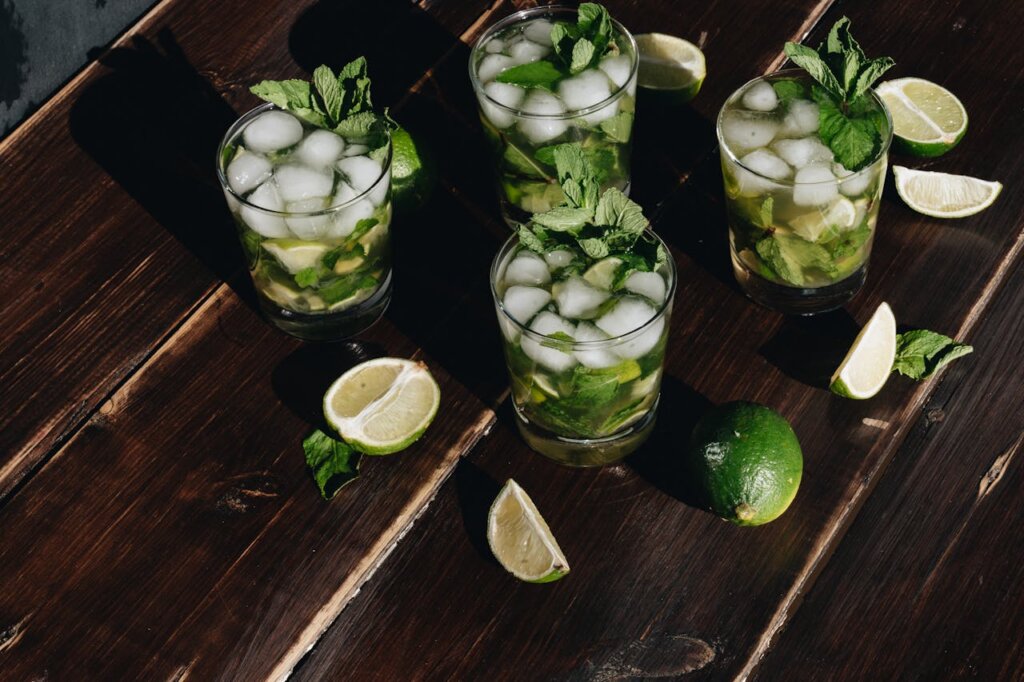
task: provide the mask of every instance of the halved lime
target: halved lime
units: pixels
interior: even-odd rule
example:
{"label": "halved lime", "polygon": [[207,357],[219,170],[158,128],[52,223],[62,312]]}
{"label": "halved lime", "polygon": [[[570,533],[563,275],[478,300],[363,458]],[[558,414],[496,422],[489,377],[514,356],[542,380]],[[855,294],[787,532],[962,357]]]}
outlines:
{"label": "halved lime", "polygon": [[279,262],[289,272],[294,274],[306,268],[316,266],[324,254],[330,247],[325,243],[285,238],[279,239],[270,239],[262,242],[263,248]]}
{"label": "halved lime", "polygon": [[896,322],[891,309],[887,303],[883,302],[878,307],[868,322],[861,330],[842,362],[831,378],[830,388],[832,392],[847,398],[864,399],[872,397],[878,393],[884,385],[892,371],[896,350]]}
{"label": "halved lime", "polygon": [[588,283],[598,288],[606,290],[610,290],[613,282],[618,271],[623,262],[620,258],[613,256],[609,256],[595,263],[586,270],[583,277]]}
{"label": "halved lime", "polygon": [[941,86],[920,78],[902,78],[884,82],[877,86],[876,92],[886,105],[893,119],[896,150],[916,156],[933,157],[943,154],[956,145],[966,132],[968,120],[967,112],[960,101],[950,92]]}
{"label": "halved lime", "polygon": [[556,581],[569,573],[568,563],[545,521],[528,495],[514,480],[509,479],[496,498],[489,510],[487,532],[488,543],[494,555],[504,568],[520,580],[533,583],[544,583]]}
{"label": "halved lime", "polygon": [[897,192],[910,208],[925,215],[940,218],[958,218],[973,215],[987,208],[995,201],[1002,189],[1002,184],[995,181],[987,181],[967,176],[936,172],[915,170],[900,166],[893,167]]}
{"label": "halved lime", "polygon": [[698,94],[706,75],[706,62],[702,51],[694,44],[681,38],[659,33],[635,35],[639,53],[639,65],[638,84],[642,89],[665,96],[672,103],[678,104],[690,101]]}
{"label": "halved lime", "polygon": [[440,399],[440,390],[424,363],[396,358],[379,358],[362,363],[349,370],[333,383],[324,396],[323,403],[326,420],[348,444],[357,450],[370,455],[390,454],[405,449],[420,437],[436,415]]}

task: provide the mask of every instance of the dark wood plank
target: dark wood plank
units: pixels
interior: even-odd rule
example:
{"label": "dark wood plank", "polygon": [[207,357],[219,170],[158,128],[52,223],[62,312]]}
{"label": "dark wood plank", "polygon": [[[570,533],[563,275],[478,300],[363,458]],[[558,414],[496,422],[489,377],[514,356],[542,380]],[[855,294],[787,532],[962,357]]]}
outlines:
{"label": "dark wood plank", "polygon": [[921,412],[913,429],[832,558],[781,635],[755,671],[755,680],[811,679],[828,671],[829,680],[932,680],[947,679],[1018,680],[1024,678],[1024,652],[1020,645],[1024,616],[1024,538],[1019,531],[1024,520],[1024,408],[1019,397],[1024,375],[1019,359],[1024,351],[1024,265],[1020,260],[972,337],[977,357],[950,370]]}
{"label": "dark wood plank", "polygon": [[[231,4],[178,0],[161,4],[0,145],[5,170],[0,181],[0,212],[8,218],[0,264],[4,329],[0,334],[0,379],[7,389],[0,395],[0,496],[4,497],[66,439],[225,280],[251,301],[251,290],[241,272],[242,258],[214,171],[211,152],[236,115],[257,103],[245,86],[266,77],[297,75],[323,61],[341,63],[363,51],[372,61],[379,102],[396,102],[428,68],[458,44],[458,37],[487,7],[473,2],[292,3],[269,12],[243,11]],[[405,59],[393,59],[391,49],[398,43],[410,52]]]}
{"label": "dark wood plank", "polygon": [[[843,311],[809,320],[788,319],[752,305],[738,291],[729,270],[718,164],[712,155],[690,175],[680,191],[659,210],[656,227],[676,248],[682,286],[677,297],[661,424],[652,443],[625,465],[597,473],[561,469],[530,453],[505,426],[480,443],[456,478],[442,489],[440,503],[399,550],[397,558],[357,597],[299,671],[306,680],[357,672],[369,679],[519,678],[526,669],[540,679],[617,679],[623,676],[678,675],[691,668],[716,679],[748,675],[784,625],[866,499],[937,384],[894,380],[878,398],[857,404],[828,394],[824,383],[858,328],[882,299],[891,302],[902,325],[934,328],[969,339],[1021,249],[1024,199],[1011,193],[978,217],[946,224],[910,213],[888,189],[866,289]],[[1024,65],[1006,32],[988,31],[986,42],[954,36],[948,64],[936,63],[934,45],[950,46],[950,32],[964,29],[957,17],[1006,17],[1005,3],[955,3],[928,17],[867,2],[843,3],[820,22],[811,39],[816,44],[835,17],[849,13],[868,52],[894,54],[904,75],[922,75],[949,84],[978,115],[960,149],[930,167],[1006,180],[1021,172],[1021,159],[1013,152],[1024,140],[1012,114],[1022,107],[1019,83]],[[792,509],[774,524],[755,530],[735,528],[691,507],[676,464],[690,427],[705,405],[739,398],[758,400],[777,408],[791,421],[804,446],[806,477]],[[564,582],[542,587],[518,585],[493,564],[479,538],[488,497],[510,475],[521,481],[549,520],[575,569]],[[407,656],[394,653],[396,640],[409,646]],[[665,660],[650,652],[665,648],[676,652]]]}

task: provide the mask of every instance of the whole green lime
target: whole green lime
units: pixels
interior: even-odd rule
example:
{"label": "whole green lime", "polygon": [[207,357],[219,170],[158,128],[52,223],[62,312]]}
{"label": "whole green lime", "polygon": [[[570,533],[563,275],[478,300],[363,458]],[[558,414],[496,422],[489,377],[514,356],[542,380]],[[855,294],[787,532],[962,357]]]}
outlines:
{"label": "whole green lime", "polygon": [[392,198],[396,209],[402,212],[408,212],[422,207],[429,198],[436,183],[436,172],[432,157],[423,144],[419,142],[404,128],[399,127],[392,131]]}
{"label": "whole green lime", "polygon": [[744,526],[760,525],[774,520],[786,510],[795,497],[801,480],[803,464],[801,448],[795,434],[786,419],[770,408],[754,403],[741,401],[724,404],[709,411],[700,419],[691,436],[688,455],[690,470],[711,511],[729,521]]}

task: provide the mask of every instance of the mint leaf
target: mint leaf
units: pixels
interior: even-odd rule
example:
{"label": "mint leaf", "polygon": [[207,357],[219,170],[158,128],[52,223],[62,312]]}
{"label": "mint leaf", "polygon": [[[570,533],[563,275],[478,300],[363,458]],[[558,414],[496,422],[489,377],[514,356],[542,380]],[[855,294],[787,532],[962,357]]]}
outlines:
{"label": "mint leaf", "polygon": [[[541,152],[552,148],[550,147],[541,148],[536,154],[536,160],[523,151],[517,146],[506,140],[505,141],[506,147],[503,156],[504,161],[516,171],[524,175],[549,180],[553,179],[542,167],[538,162],[541,157]],[[540,161],[549,165],[554,165],[553,155],[550,161]]]}
{"label": "mint leaf", "polygon": [[795,99],[803,99],[806,95],[804,85],[794,80],[780,80],[772,83],[773,88],[780,101],[785,104]]}
{"label": "mint leaf", "polygon": [[380,130],[381,125],[379,116],[371,111],[358,113],[343,119],[333,128],[333,131],[346,138],[359,139],[363,139],[371,137],[374,133]]}
{"label": "mint leaf", "polygon": [[843,88],[832,71],[815,50],[806,46],[797,43],[787,42],[783,50],[789,59],[802,68],[815,80],[828,91],[842,97]]}
{"label": "mint leaf", "polygon": [[599,4],[593,3],[583,3],[578,7],[577,24],[577,29],[580,35],[588,38],[595,48],[595,54],[599,57],[603,55],[611,40],[612,32],[611,18],[606,8]]}
{"label": "mint leaf", "polygon": [[342,95],[342,101],[340,118],[363,112],[372,110],[372,100],[370,90],[370,80],[367,74],[367,63],[365,58],[361,56],[343,66],[338,75],[338,82]]}
{"label": "mint leaf", "polygon": [[803,284],[803,276],[799,270],[791,267],[789,263],[783,258],[778,242],[770,236],[762,239],[756,243],[755,249],[762,262],[779,278],[797,285]]}
{"label": "mint leaf", "polygon": [[846,99],[852,97],[852,90],[863,62],[866,58],[864,52],[853,38],[849,31],[850,21],[845,15],[832,26],[825,44],[819,48],[819,53],[842,84],[842,92],[836,94],[841,95],[841,99]]}
{"label": "mint leaf", "polygon": [[759,213],[760,227],[765,228],[771,227],[773,223],[773,218],[774,200],[773,196],[769,195],[763,200]]}
{"label": "mint leaf", "polygon": [[324,112],[327,116],[329,125],[335,125],[341,119],[342,91],[338,79],[329,67],[322,65],[314,70],[312,80]]}
{"label": "mint leaf", "polygon": [[496,79],[499,82],[526,88],[537,87],[552,91],[556,82],[566,75],[551,62],[543,60],[533,62],[513,67],[499,74]]}
{"label": "mint leaf", "polygon": [[870,60],[862,67],[857,77],[852,94],[852,98],[858,98],[868,92],[876,81],[887,71],[895,65],[894,60],[889,57],[883,57]]}
{"label": "mint leaf", "polygon": [[608,188],[600,198],[594,217],[595,224],[620,228],[619,232],[632,236],[626,248],[646,229],[649,224],[639,205],[632,201],[622,192],[615,188]]}
{"label": "mint leaf", "polygon": [[881,136],[872,118],[852,118],[843,112],[834,98],[820,86],[813,86],[811,94],[819,106],[819,135],[823,142],[831,148],[838,162],[851,171],[858,171],[869,163],[878,152],[881,142]]}
{"label": "mint leaf", "polygon": [[614,397],[619,385],[617,372],[611,371],[592,370],[582,366],[577,366],[573,373],[572,390],[568,392],[567,399],[573,404],[595,408],[608,402]]}
{"label": "mint leaf", "polygon": [[580,228],[593,218],[593,211],[586,208],[557,207],[544,213],[534,214],[532,218],[533,222],[550,230],[559,232],[574,231]]}
{"label": "mint leaf", "polygon": [[596,238],[588,238],[578,240],[579,246],[588,257],[595,259],[603,258],[609,255],[610,251],[608,246],[602,239]]}
{"label": "mint leaf", "polygon": [[896,356],[893,367],[894,371],[916,380],[927,379],[944,366],[957,359],[973,352],[973,347],[956,341],[944,335],[924,329],[897,334],[897,343]]}
{"label": "mint leaf", "polygon": [[334,280],[318,289],[318,293],[327,304],[332,304],[346,299],[352,296],[361,289],[374,288],[377,284],[377,279],[370,275],[361,275],[358,271],[348,275]]}
{"label": "mint leaf", "polygon": [[328,500],[333,498],[341,488],[358,477],[360,454],[343,442],[335,440],[318,429],[302,441],[307,465],[311,468],[316,482],[323,498]]}
{"label": "mint leaf", "polygon": [[283,109],[302,108],[310,108],[311,85],[306,81],[294,79],[279,81],[266,80],[250,87],[252,94]]}
{"label": "mint leaf", "polygon": [[548,335],[541,342],[542,346],[558,350],[565,353],[571,353],[571,345],[574,341],[572,336],[564,332],[559,331]]}
{"label": "mint leaf", "polygon": [[532,231],[526,225],[520,225],[518,231],[519,241],[522,246],[536,253],[543,254],[545,250],[543,241]]}
{"label": "mint leaf", "polygon": [[294,278],[295,281],[298,286],[304,288],[313,286],[317,284],[319,280],[318,268],[314,267],[307,267],[295,273]]}
{"label": "mint leaf", "polygon": [[866,241],[870,238],[872,231],[866,221],[855,229],[848,232],[844,233],[834,240],[831,245],[826,246],[835,260],[851,255],[861,248]]}
{"label": "mint leaf", "polygon": [[587,69],[590,65],[595,53],[595,45],[589,40],[583,37],[574,45],[571,58],[570,67],[570,74],[575,75]]}
{"label": "mint leaf", "polygon": [[634,114],[627,112],[622,112],[610,118],[606,119],[600,123],[600,128],[604,134],[608,136],[612,141],[620,143],[625,143],[629,141],[633,122]]}

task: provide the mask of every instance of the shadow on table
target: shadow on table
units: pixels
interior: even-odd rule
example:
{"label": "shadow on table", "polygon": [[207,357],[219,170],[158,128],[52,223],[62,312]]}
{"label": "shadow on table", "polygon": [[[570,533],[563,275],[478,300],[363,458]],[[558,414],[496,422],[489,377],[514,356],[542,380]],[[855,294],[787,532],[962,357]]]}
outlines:
{"label": "shadow on table", "polygon": [[656,426],[649,440],[635,453],[625,460],[626,464],[649,483],[665,493],[691,507],[704,508],[698,490],[691,484],[693,479],[686,473],[686,459],[688,442],[693,428],[702,415],[713,406],[706,397],[673,377],[667,375],[663,378]]}
{"label": "shadow on table", "polygon": [[170,30],[160,31],[154,43],[142,36],[133,36],[131,44],[92,56],[110,71],[88,86],[71,107],[70,128],[73,139],[141,206],[220,279],[230,284],[246,303],[257,309],[255,294],[244,267],[244,257],[215,172],[215,153],[222,136],[238,116],[204,77],[188,62]]}
{"label": "shadow on table", "polygon": [[464,528],[468,538],[476,551],[485,561],[497,565],[498,563],[490,549],[487,537],[487,525],[490,508],[501,488],[501,484],[481,468],[464,457],[458,464],[454,474],[456,490]]}
{"label": "shadow on table", "polygon": [[332,432],[326,424],[323,413],[323,397],[330,385],[347,370],[360,362],[387,355],[386,349],[376,344],[353,341],[347,341],[342,343],[324,344],[306,343],[284,358],[273,370],[271,379],[273,390],[280,401],[295,415],[312,426],[328,433]]}
{"label": "shadow on table", "polygon": [[845,309],[837,310],[809,317],[797,317],[787,316],[774,336],[758,350],[761,355],[788,376],[811,387],[828,390],[831,375],[839,365],[859,332],[858,324]]}

